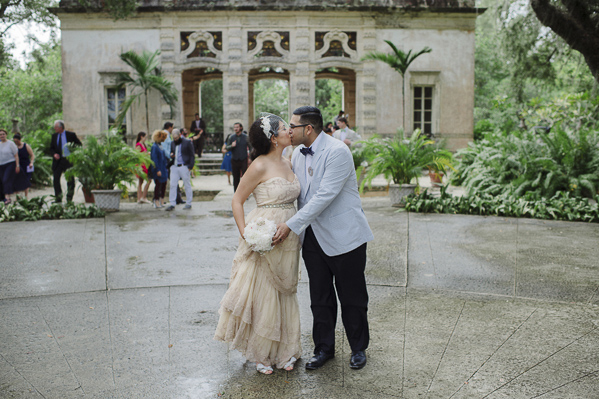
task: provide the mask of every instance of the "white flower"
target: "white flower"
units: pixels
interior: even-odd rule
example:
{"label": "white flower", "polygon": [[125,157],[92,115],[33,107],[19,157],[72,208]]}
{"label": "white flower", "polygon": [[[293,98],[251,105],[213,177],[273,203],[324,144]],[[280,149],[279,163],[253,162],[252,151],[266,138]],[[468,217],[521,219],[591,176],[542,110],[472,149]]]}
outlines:
{"label": "white flower", "polygon": [[246,225],[244,232],[244,238],[252,250],[261,254],[270,251],[272,248],[272,239],[276,231],[276,225],[273,221],[260,217]]}
{"label": "white flower", "polygon": [[273,134],[270,131],[270,121],[268,116],[264,116],[260,119],[262,120],[261,124],[261,128],[262,128],[264,133],[269,140]]}

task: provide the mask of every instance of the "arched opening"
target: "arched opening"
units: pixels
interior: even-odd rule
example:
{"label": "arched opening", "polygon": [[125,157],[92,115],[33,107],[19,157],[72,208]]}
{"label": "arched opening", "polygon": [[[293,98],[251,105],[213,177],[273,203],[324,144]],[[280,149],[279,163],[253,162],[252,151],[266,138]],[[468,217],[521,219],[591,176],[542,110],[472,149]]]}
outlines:
{"label": "arched opening", "polygon": [[353,128],[356,122],[356,74],[352,69],[332,67],[317,70],[315,76],[316,82],[316,103],[323,113],[323,119],[325,123],[330,122],[338,115],[339,111],[343,110]]}
{"label": "arched opening", "polygon": [[208,67],[206,68],[196,68],[183,71],[182,76],[183,98],[184,126],[189,128],[192,122],[195,118],[195,113],[199,113],[206,124],[206,141],[204,145],[204,153],[219,153],[223,143],[223,134],[224,130],[222,72],[217,69]]}
{"label": "arched opening", "polygon": [[280,116],[287,121],[289,117],[289,72],[283,68],[277,67],[263,67],[250,70],[248,78],[249,100],[249,111],[250,123],[252,123],[261,112],[269,112]]}

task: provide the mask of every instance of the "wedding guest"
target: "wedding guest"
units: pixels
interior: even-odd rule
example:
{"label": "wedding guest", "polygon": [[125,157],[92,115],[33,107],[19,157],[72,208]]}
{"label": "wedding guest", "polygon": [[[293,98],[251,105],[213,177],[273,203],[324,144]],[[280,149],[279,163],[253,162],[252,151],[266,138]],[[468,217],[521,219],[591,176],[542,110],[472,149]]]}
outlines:
{"label": "wedding guest", "polygon": [[333,125],[336,128],[334,129],[338,129],[339,127],[338,122],[339,118],[345,117],[344,116],[344,111],[342,110],[340,110],[337,116],[334,118]]}
{"label": "wedding guest", "polygon": [[334,135],[333,134],[333,129],[332,131],[333,125],[333,123],[332,122],[328,122],[325,127],[324,130],[324,132],[330,136]]}
{"label": "wedding guest", "polygon": [[170,158],[170,148],[172,140],[171,135],[172,129],[173,131],[174,126],[172,122],[165,122],[163,126],[163,130],[166,132],[167,136],[163,143],[162,148],[167,158]]}
{"label": "wedding guest", "polygon": [[[146,165],[142,164],[141,166],[144,173],[142,176],[137,176],[138,180],[137,194],[138,204],[146,203],[148,204],[151,202],[147,200],[147,195],[151,181],[151,180],[148,176],[148,170]],[[136,141],[136,148],[142,153],[149,152],[145,144],[147,138],[147,134],[142,131],[138,133]],[[144,181],[146,181],[146,186],[142,188]]]}
{"label": "wedding guest", "polygon": [[349,128],[349,124],[345,116],[338,119],[337,123],[339,127],[339,130],[337,130],[333,133],[333,137],[338,139],[342,141],[351,148],[354,142],[361,140],[361,136],[354,131]]}
{"label": "wedding guest", "polygon": [[[55,202],[59,203],[62,202],[62,196],[61,177],[64,172],[73,165],[67,159],[70,152],[67,144],[72,143],[77,146],[83,145],[74,132],[66,131],[64,121],[58,119],[54,124],[54,133],[51,140],[50,149],[53,156],[53,161],[52,165],[55,197]],[[67,202],[72,202],[75,188],[75,181],[73,177],[67,180]]]}
{"label": "wedding guest", "polygon": [[225,142],[222,147],[221,152],[224,154],[220,169],[225,171],[227,176],[229,186],[230,185],[231,185],[232,163],[231,165],[232,155],[231,151],[226,149],[227,142],[228,142],[231,136],[231,133],[225,140]]}
{"label": "wedding guest", "polygon": [[4,203],[9,204],[12,202],[11,195],[14,191],[14,182],[16,175],[20,173],[20,163],[18,149],[15,143],[7,139],[7,131],[3,129],[0,129],[0,180],[2,184],[4,195]]}
{"label": "wedding guest", "polygon": [[206,138],[206,125],[204,119],[200,118],[199,113],[195,113],[194,117],[196,118],[192,122],[190,127],[190,131],[192,134],[191,140],[193,141],[194,146],[194,150],[200,158],[201,158]]}
{"label": "wedding guest", "polygon": [[177,193],[176,192],[179,180],[183,180],[186,197],[186,204],[183,209],[188,210],[192,208],[192,200],[193,194],[190,177],[190,172],[193,168],[195,163],[195,158],[193,145],[191,141],[182,137],[178,129],[172,130],[172,138],[170,158],[174,161],[170,169],[170,185],[169,200],[170,204],[165,209],[165,211],[171,211],[175,209]]}
{"label": "wedding guest", "polygon": [[15,133],[13,136],[13,140],[18,149],[18,153],[20,162],[21,169],[20,173],[16,175],[14,185],[14,192],[17,193],[23,191],[27,199],[28,195],[28,192],[31,185],[31,180],[35,156],[31,147],[22,141],[22,137],[20,133]]}
{"label": "wedding guest", "polygon": [[166,131],[156,130],[152,137],[153,145],[150,151],[152,160],[154,164],[151,168],[149,174],[155,183],[155,187],[153,203],[154,208],[160,208],[164,207],[164,201],[167,182],[168,177],[167,168],[168,159],[165,155],[162,147],[163,143],[167,136]]}
{"label": "wedding guest", "polygon": [[243,127],[241,123],[234,123],[234,130],[235,134],[231,135],[227,141],[226,145],[226,149],[232,152],[232,170],[234,191],[236,191],[240,181],[241,175],[245,173],[248,167],[248,162],[249,142],[247,133],[243,131]]}
{"label": "wedding guest", "polygon": [[185,128],[181,128],[180,131],[181,131],[181,135],[186,138],[188,138],[189,134],[188,130]]}

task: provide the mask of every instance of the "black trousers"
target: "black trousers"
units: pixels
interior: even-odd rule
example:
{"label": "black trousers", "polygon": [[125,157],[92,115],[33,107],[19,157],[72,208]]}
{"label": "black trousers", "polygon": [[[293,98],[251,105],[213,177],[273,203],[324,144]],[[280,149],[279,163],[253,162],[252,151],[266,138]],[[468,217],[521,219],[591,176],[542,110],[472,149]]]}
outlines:
{"label": "black trousers", "polygon": [[[53,171],[53,183],[55,195],[55,199],[58,203],[62,201],[62,196],[61,177],[64,172],[72,166],[66,162],[59,162],[56,166]],[[75,187],[75,180],[76,179],[72,178],[67,180],[67,201],[72,201],[74,195]]]}
{"label": "black trousers", "polygon": [[201,138],[198,139],[193,141],[194,145],[194,149],[197,155],[201,158],[203,150],[205,144],[205,140],[204,133]]}
{"label": "black trousers", "polygon": [[248,166],[248,162],[247,158],[243,160],[236,160],[232,159],[231,163],[232,167],[233,183],[234,192],[237,188],[242,175],[243,174],[247,171]]}
{"label": "black trousers", "polygon": [[306,229],[302,251],[302,255],[308,272],[312,315],[313,313],[313,338],[315,345],[315,353],[322,351],[333,354],[335,350],[335,328],[337,316],[337,296],[341,305],[342,320],[350,346],[353,351],[364,351],[369,345],[369,331],[367,315],[368,296],[364,272],[366,263],[366,243],[347,253],[336,256],[329,256],[324,253],[317,241],[311,226]]}

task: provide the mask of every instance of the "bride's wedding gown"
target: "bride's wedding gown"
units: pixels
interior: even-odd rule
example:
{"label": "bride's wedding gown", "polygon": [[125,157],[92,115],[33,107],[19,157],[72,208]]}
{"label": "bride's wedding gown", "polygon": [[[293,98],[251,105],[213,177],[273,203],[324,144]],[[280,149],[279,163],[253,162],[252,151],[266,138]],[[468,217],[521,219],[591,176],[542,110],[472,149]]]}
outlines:
{"label": "bride's wedding gown", "polygon": [[[241,351],[247,360],[269,366],[281,368],[293,357],[299,359],[301,355],[299,309],[296,293],[299,273],[299,237],[292,232],[284,241],[262,256],[258,253],[251,250],[245,240],[241,239],[233,264],[229,287],[221,302],[220,317],[214,338],[229,343],[231,348]],[[246,224],[260,217],[271,220],[277,224],[285,222],[297,212],[293,203],[300,194],[300,185],[297,177],[291,182],[281,177],[276,177],[259,184],[253,193],[258,206],[247,215]]]}

